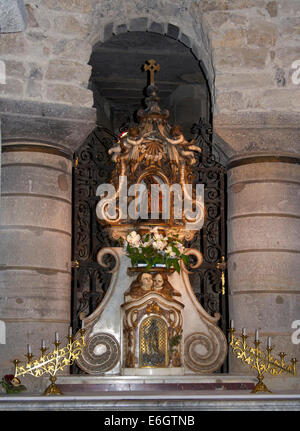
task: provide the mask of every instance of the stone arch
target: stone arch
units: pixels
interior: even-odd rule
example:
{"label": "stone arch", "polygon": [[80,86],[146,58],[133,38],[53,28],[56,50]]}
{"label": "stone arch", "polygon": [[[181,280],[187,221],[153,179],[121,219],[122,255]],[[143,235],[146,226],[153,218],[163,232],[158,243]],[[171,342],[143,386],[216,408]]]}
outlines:
{"label": "stone arch", "polygon": [[186,46],[199,62],[199,65],[203,72],[207,80],[208,89],[210,93],[211,102],[213,107],[215,99],[215,90],[214,86],[215,74],[212,59],[212,53],[208,36],[208,32],[203,30],[201,23],[199,23],[198,34],[192,35],[189,28],[184,27],[179,24],[174,24],[167,20],[164,22],[153,20],[149,17],[140,16],[142,17],[133,17],[125,22],[121,22],[116,19],[104,25],[100,32],[98,31],[92,31],[90,35],[89,41],[92,46],[100,42],[104,43],[113,36],[123,33],[132,32],[136,31],[157,33],[174,39]]}

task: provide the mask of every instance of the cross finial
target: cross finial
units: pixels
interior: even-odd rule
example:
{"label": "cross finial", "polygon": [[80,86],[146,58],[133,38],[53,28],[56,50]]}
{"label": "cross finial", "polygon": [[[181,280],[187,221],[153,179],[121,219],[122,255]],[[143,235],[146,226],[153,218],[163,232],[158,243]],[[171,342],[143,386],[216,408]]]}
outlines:
{"label": "cross finial", "polygon": [[144,65],[144,70],[146,71],[150,71],[150,85],[153,85],[154,83],[154,75],[155,71],[159,71],[160,69],[160,65],[156,63],[156,61],[152,59],[151,59],[147,61],[146,62]]}

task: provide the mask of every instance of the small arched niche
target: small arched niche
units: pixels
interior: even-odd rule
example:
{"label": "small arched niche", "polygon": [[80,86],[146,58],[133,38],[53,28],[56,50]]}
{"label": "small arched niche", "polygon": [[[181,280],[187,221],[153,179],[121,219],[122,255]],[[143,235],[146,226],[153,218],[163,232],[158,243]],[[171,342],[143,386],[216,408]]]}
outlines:
{"label": "small arched niche", "polygon": [[206,78],[201,68],[200,63],[189,48],[182,43],[165,35],[149,32],[141,32],[137,31],[123,33],[113,36],[105,42],[99,42],[94,45],[89,63],[92,67],[90,86],[94,95],[94,104],[97,109],[98,122],[118,135],[120,126],[130,122],[136,121],[135,114],[140,107],[145,96],[143,91],[147,85],[147,76],[142,67],[146,61],[153,58],[160,66],[160,71],[155,73],[155,82],[159,89],[160,107],[170,110],[170,124],[180,124],[187,139],[191,138],[191,126],[201,118],[210,123],[211,109],[211,102],[210,93]]}

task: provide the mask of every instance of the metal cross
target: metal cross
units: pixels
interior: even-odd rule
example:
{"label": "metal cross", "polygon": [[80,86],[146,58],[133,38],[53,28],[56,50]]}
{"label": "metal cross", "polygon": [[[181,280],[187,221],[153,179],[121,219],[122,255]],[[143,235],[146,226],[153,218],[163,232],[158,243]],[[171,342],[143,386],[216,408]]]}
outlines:
{"label": "metal cross", "polygon": [[159,71],[160,69],[160,65],[156,63],[156,61],[152,59],[150,59],[145,63],[144,68],[145,71],[150,71],[150,85],[153,85],[154,83],[154,75],[155,71]]}

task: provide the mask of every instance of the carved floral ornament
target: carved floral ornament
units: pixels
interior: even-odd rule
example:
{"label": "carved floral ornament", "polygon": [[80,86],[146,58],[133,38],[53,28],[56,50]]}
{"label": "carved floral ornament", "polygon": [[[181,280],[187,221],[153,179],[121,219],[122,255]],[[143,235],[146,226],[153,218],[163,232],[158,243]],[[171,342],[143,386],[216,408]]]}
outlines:
{"label": "carved floral ornament", "polygon": [[[198,218],[204,219],[204,205],[199,204],[192,186],[194,178],[192,167],[196,162],[195,153],[202,151],[193,141],[187,142],[179,125],[170,126],[168,122],[169,114],[168,110],[162,110],[158,103],[160,99],[157,94],[157,88],[154,83],[154,72],[159,69],[154,60],[149,60],[144,69],[150,71],[150,84],[147,88],[146,109],[140,109],[137,114],[138,124],[131,125],[120,137],[117,143],[108,152],[112,155],[112,159],[116,164],[112,176],[111,184],[114,188],[114,193],[99,201],[96,210],[98,220],[110,225],[113,238],[125,237],[129,225],[137,224],[141,227],[160,225],[165,228],[167,233],[175,228],[182,237],[192,238],[194,233],[187,232],[186,223],[193,223],[198,222]],[[180,200],[183,196],[190,203],[191,213],[187,211],[177,214],[174,204],[176,198]],[[134,201],[136,217],[126,213],[132,201]],[[137,187],[131,192],[129,190],[131,186],[142,186],[144,191],[138,200]],[[158,199],[154,202],[153,196],[154,184],[159,188]],[[163,193],[166,188],[172,191],[167,198]],[[196,215],[192,215],[192,205],[196,206]],[[110,213],[109,206],[116,203],[114,210]],[[167,217],[163,211],[163,205],[166,205]],[[124,198],[126,194],[126,203],[124,206]],[[183,203],[179,203],[181,211]],[[140,209],[143,204],[144,212]],[[199,230],[199,224],[195,230]]]}

